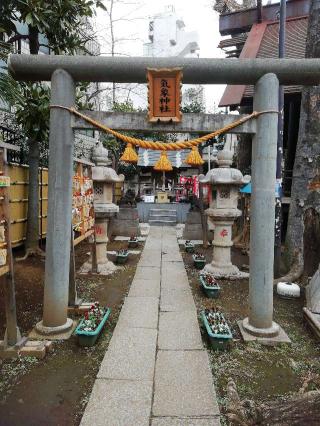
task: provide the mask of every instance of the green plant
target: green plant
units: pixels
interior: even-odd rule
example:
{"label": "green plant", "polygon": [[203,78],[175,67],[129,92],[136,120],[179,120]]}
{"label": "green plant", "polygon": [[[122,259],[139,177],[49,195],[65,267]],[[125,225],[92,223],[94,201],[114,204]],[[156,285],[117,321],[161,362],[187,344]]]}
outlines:
{"label": "green plant", "polygon": [[[95,6],[104,8],[103,2],[98,0],[58,0],[54,1],[46,0],[2,0],[0,7],[0,32],[7,34],[10,44],[20,40],[28,40],[30,47],[30,53],[37,54],[41,46],[48,47],[52,49],[56,55],[63,52],[74,52],[87,41],[92,40],[92,35],[86,33],[87,25],[85,18],[93,17]],[[25,24],[28,28],[27,34],[19,32],[20,24]],[[38,37],[41,33],[46,38],[47,43]]]}
{"label": "green plant", "polygon": [[3,62],[3,64],[0,68],[0,101],[4,103],[3,107],[5,110],[6,105],[11,106],[17,102],[22,100],[20,91],[19,90],[19,86],[17,82],[7,73],[7,58],[9,54],[12,50],[11,46],[7,43],[0,41],[0,62]]}

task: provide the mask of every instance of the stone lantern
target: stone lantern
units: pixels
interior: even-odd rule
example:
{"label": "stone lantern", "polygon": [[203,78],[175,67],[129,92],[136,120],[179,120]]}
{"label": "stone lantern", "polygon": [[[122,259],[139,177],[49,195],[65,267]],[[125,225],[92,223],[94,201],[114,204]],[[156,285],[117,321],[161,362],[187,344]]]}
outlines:
{"label": "stone lantern", "polygon": [[232,163],[233,153],[229,150],[222,150],[217,156],[219,167],[209,171],[206,176],[200,176],[198,180],[202,183],[207,183],[211,185],[212,191],[212,201],[208,210],[206,210],[206,214],[214,225],[213,256],[212,263],[205,266],[204,270],[219,278],[248,278],[249,274],[241,272],[231,261],[232,233],[232,227],[234,220],[243,213],[237,208],[238,202],[239,188],[250,181],[250,176],[243,176],[239,170],[230,167]]}
{"label": "stone lantern", "polygon": [[111,273],[117,268],[107,257],[108,227],[110,219],[119,211],[119,207],[113,203],[113,187],[114,183],[124,181],[124,175],[117,175],[114,169],[108,167],[111,163],[108,157],[108,150],[100,143],[93,149],[92,158],[96,165],[96,166],[92,168],[92,175],[94,190],[95,229],[96,235],[96,247],[98,271],[101,274],[106,275]]}

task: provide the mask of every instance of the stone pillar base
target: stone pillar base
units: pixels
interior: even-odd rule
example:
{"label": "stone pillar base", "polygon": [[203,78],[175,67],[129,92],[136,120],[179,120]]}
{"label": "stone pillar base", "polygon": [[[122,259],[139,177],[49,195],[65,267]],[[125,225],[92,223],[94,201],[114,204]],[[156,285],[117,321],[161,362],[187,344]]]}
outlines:
{"label": "stone pillar base", "polygon": [[244,342],[248,342],[257,341],[262,344],[266,345],[275,346],[279,344],[286,343],[291,343],[290,339],[283,329],[275,322],[272,323],[272,327],[265,329],[258,329],[249,325],[248,318],[244,318],[246,319],[237,322]]}
{"label": "stone pillar base", "polygon": [[247,279],[249,278],[249,274],[245,272],[240,271],[236,266],[230,263],[231,264],[221,265],[221,264],[218,266],[213,262],[204,266],[204,271],[209,273],[213,275],[217,278],[224,279],[229,279],[233,280],[238,279]]}
{"label": "stone pillar base", "polygon": [[62,335],[66,335],[65,339],[70,337],[72,333],[74,326],[74,322],[71,318],[67,318],[66,323],[60,326],[54,327],[43,326],[43,321],[38,322],[35,327],[34,332],[39,335],[44,336],[49,339],[51,340],[56,338],[57,339],[62,339],[64,338],[60,336]]}
{"label": "stone pillar base", "polygon": [[[106,276],[110,275],[120,268],[117,266],[112,262],[107,259],[104,263],[98,263],[97,266],[97,274],[102,276]],[[91,260],[89,260],[82,265],[79,271],[80,274],[91,274],[92,272],[92,264]]]}
{"label": "stone pillar base", "polygon": [[243,320],[242,325],[245,330],[249,333],[257,337],[274,337],[278,335],[280,330],[280,328],[278,324],[274,322],[272,322],[272,326],[268,328],[257,328],[253,326],[249,323],[249,319],[248,317]]}
{"label": "stone pillar base", "polygon": [[[2,343],[3,347],[11,347],[8,343],[7,328],[5,331],[4,339]],[[20,331],[18,327],[16,327],[16,330],[17,342],[21,341],[22,337]]]}
{"label": "stone pillar base", "polygon": [[108,260],[107,262],[103,263],[98,263],[98,271],[99,275],[109,275],[113,273],[118,269],[119,269],[113,262]]}

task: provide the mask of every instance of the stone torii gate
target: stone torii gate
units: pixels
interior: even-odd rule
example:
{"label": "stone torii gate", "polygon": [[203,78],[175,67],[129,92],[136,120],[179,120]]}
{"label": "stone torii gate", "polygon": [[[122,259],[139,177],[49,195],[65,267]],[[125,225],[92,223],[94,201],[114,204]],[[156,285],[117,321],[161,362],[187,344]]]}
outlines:
{"label": "stone torii gate", "polygon": [[[75,106],[75,81],[94,82],[146,83],[146,68],[170,68],[181,67],[183,71],[183,83],[188,84],[255,84],[254,111],[278,110],[278,83],[285,85],[318,85],[320,80],[320,59],[238,59],[140,58],[69,56],[11,55],[8,64],[10,73],[18,81],[51,81],[51,105]],[[273,320],[273,297],[274,221],[277,130],[278,113],[261,114],[254,122],[250,122],[233,132],[253,133],[251,234],[250,251],[249,316],[241,322],[240,327],[245,339],[264,338],[286,340],[285,334]],[[73,148],[74,142],[73,128],[85,127],[66,110],[52,108],[50,114],[48,223],[47,228],[44,305],[43,320],[35,326],[40,333],[54,336],[72,328],[72,320],[67,318],[70,239],[72,195]],[[234,120],[235,116],[202,116],[203,124],[198,121],[173,125],[147,124],[146,118],[135,115],[118,116],[114,115],[96,113],[93,117],[117,129],[136,128],[178,132],[185,131],[211,131]]]}

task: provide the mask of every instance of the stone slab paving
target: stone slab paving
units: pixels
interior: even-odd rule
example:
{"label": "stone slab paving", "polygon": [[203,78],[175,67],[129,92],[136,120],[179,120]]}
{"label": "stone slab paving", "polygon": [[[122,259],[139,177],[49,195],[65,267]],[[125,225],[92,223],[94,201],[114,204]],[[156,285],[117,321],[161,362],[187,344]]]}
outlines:
{"label": "stone slab paving", "polygon": [[155,378],[154,398],[152,416],[181,417],[214,416],[219,414],[219,410],[215,396],[211,372],[209,366],[209,362],[207,352],[203,350],[183,351],[163,351],[159,350],[157,354]]}
{"label": "stone slab paving", "polygon": [[183,262],[162,262],[161,273],[161,289],[190,289],[189,282],[188,284],[188,279]]}
{"label": "stone slab paving", "polygon": [[157,253],[156,251],[152,249],[151,251],[151,249],[146,253],[142,253],[144,254],[140,257],[139,266],[143,266],[160,267],[161,263],[161,254]]}
{"label": "stone slab paving", "polygon": [[156,329],[158,325],[158,321],[159,299],[156,297],[127,297],[123,305],[120,316],[118,322],[118,326],[141,328],[151,328]]}
{"label": "stone slab paving", "polygon": [[130,289],[128,296],[131,297],[138,297],[136,296],[145,297],[154,297],[159,298],[160,296],[160,280],[151,280],[137,279],[135,278],[132,283]]}
{"label": "stone slab paving", "polygon": [[165,289],[168,290],[172,289],[183,290],[187,290],[190,288],[187,279],[188,279],[186,275],[182,273],[177,273],[179,274],[165,275],[161,278],[161,290]]}
{"label": "stone slab paving", "polygon": [[155,279],[159,279],[160,281],[160,267],[146,266],[138,266],[136,270],[135,277],[135,278],[139,279],[143,279],[148,280],[148,279],[152,280]]}
{"label": "stone slab paving", "polygon": [[160,312],[159,331],[158,348],[162,350],[170,350],[174,351],[179,350],[187,350],[204,349],[199,331],[199,327],[195,309],[194,311],[176,312]]}
{"label": "stone slab paving", "polygon": [[154,372],[154,364],[156,349],[157,333],[157,329],[137,328],[133,328],[117,326],[107,352],[103,360],[97,377],[101,378],[125,380],[153,380]]}
{"label": "stone slab paving", "polygon": [[186,276],[188,276],[187,275],[183,262],[178,261],[176,262],[169,261],[167,262],[162,262],[161,268],[162,278],[165,276],[170,275],[175,275],[182,274]]}
{"label": "stone slab paving", "polygon": [[192,311],[196,314],[196,309],[193,297],[190,289],[186,288],[179,289],[171,288],[166,288],[161,290],[160,309],[161,312],[175,312]]}
{"label": "stone slab paving", "polygon": [[169,249],[171,250],[162,250],[162,262],[183,262],[183,259],[181,254],[180,251],[178,253],[177,250],[175,250]]}
{"label": "stone slab paving", "polygon": [[177,418],[167,417],[164,417],[160,418],[153,418],[151,422],[151,426],[220,426],[220,422],[219,417],[196,418]]}
{"label": "stone slab paving", "polygon": [[150,231],[127,298],[124,303],[107,352],[103,360],[91,395],[81,422],[81,426],[142,426],[146,425],[157,426],[220,426],[218,407],[207,353],[202,344],[196,309],[173,227],[151,227]]}
{"label": "stone slab paving", "polygon": [[145,426],[149,426],[150,418],[150,410],[152,399],[152,395],[153,381],[136,381],[118,380],[96,379],[90,399],[81,422],[81,426],[129,426],[134,425]]}

